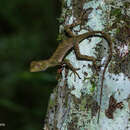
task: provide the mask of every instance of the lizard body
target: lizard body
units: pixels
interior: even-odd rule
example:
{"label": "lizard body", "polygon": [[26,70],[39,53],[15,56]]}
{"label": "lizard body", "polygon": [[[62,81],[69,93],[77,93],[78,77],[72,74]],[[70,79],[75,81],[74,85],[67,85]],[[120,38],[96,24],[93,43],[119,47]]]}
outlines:
{"label": "lizard body", "polygon": [[[79,48],[78,46],[81,42],[82,41],[90,37],[100,37],[105,38],[109,46],[109,55],[104,68],[101,81],[101,87],[100,96],[100,100],[99,105],[100,105],[98,114],[98,118],[97,122],[99,122],[100,113],[100,109],[102,102],[102,95],[104,79],[106,70],[109,63],[112,57],[112,43],[111,39],[109,35],[101,31],[93,31],[89,32],[79,35],[76,36],[71,33],[69,28],[68,33],[69,31],[72,37],[68,38],[67,40],[63,40],[63,42],[59,44],[59,45],[54,53],[48,60],[34,61],[31,64],[31,66],[30,71],[32,72],[45,71],[47,68],[56,66],[61,64],[64,60],[64,58],[69,50],[73,48],[74,48],[76,55],[77,58],[79,59],[83,59],[88,61],[92,61],[95,67],[96,65],[96,58],[91,56],[88,56],[80,54]],[[75,68],[74,69],[72,65],[71,67],[71,70],[78,75]],[[71,65],[70,63],[69,66]],[[80,78],[79,75],[78,77]],[[73,26],[75,26],[74,24]],[[69,26],[70,28],[70,25]]]}
{"label": "lizard body", "polygon": [[[109,36],[103,32],[101,31],[91,31],[93,32],[88,32],[77,36],[71,37],[73,38],[68,38],[67,40],[63,40],[63,42],[59,44],[59,45],[56,50],[51,57],[47,60],[33,61],[31,64],[30,71],[33,72],[45,71],[47,68],[56,66],[61,64],[68,51],[74,47],[75,43],[82,43],[80,42],[90,37],[96,36],[105,38],[108,41],[109,45],[111,51],[112,49],[112,43],[109,41],[111,40]],[[86,56],[88,57],[83,58],[80,59],[84,59],[86,58],[87,61],[93,61],[93,62],[97,60],[95,58],[91,56]],[[96,35],[100,33],[102,35]],[[111,52],[110,53],[111,55]]]}

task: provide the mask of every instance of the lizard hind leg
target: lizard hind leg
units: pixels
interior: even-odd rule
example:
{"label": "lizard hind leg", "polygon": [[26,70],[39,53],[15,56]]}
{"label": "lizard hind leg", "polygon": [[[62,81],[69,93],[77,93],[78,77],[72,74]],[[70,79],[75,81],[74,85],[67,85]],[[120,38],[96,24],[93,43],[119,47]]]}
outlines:
{"label": "lizard hind leg", "polygon": [[74,49],[77,59],[81,60],[92,61],[95,68],[97,68],[96,62],[96,58],[95,58],[92,56],[90,56],[84,55],[80,53],[79,44],[76,40],[74,40],[75,44],[74,42]]}

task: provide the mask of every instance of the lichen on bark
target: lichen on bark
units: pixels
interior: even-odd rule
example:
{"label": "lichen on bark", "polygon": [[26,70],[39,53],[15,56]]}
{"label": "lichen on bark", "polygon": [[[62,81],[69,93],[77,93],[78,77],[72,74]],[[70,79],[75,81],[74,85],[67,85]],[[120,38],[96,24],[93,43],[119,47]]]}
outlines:
{"label": "lichen on bark", "polygon": [[[58,84],[54,91],[51,95],[48,110],[44,127],[45,130],[83,130],[101,130],[99,129],[108,130],[106,129],[113,130],[119,129],[122,130],[126,130],[130,129],[130,122],[129,118],[130,112],[130,86],[129,88],[130,80],[130,57],[129,53],[130,49],[130,31],[128,23],[130,18],[130,2],[126,0],[123,1],[119,0],[86,0],[88,1],[80,0],[84,3],[77,4],[80,2],[76,0],[64,0],[64,5],[62,11],[61,17],[64,22],[60,27],[60,32],[63,33],[63,28],[66,24],[70,24],[74,22],[78,18],[81,8],[81,12],[88,9],[92,9],[87,16],[87,19],[83,18],[83,23],[81,31],[78,26],[72,30],[77,34],[81,34],[88,31],[93,30],[100,30],[110,34],[113,42],[113,56],[105,75],[103,94],[101,110],[100,119],[99,123],[97,123],[97,119],[99,107],[100,87],[102,73],[104,66],[106,60],[109,52],[107,42],[101,38],[95,38],[95,37],[84,40],[80,45],[80,50],[82,54],[93,56],[97,58],[98,60],[97,64],[102,66],[97,74],[93,68],[91,61],[83,61],[77,60],[75,54],[73,50],[68,54],[66,58],[70,60],[74,67],[81,69],[77,71],[81,78],[80,79],[76,76],[69,70],[66,78],[65,68],[62,73],[62,78],[58,82]],[[118,104],[122,101],[122,108],[118,110]],[[114,108],[111,114],[110,111],[113,102],[114,104]],[[114,118],[109,118],[108,112]],[[110,100],[112,96],[114,100]]]}

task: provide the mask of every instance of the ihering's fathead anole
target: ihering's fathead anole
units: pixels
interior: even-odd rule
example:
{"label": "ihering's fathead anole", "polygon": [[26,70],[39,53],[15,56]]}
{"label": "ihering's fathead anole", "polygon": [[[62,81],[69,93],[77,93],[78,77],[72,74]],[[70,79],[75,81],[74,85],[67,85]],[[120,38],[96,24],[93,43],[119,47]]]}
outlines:
{"label": "ihering's fathead anole", "polygon": [[92,56],[82,55],[79,50],[79,46],[78,46],[81,42],[82,41],[90,37],[100,37],[104,38],[107,42],[109,46],[109,53],[108,58],[103,71],[101,82],[100,100],[99,106],[100,104],[98,115],[98,119],[97,121],[99,122],[100,113],[100,109],[102,102],[102,96],[103,86],[104,78],[106,70],[107,67],[112,57],[112,42],[110,36],[102,31],[92,31],[79,35],[74,35],[70,29],[80,24],[78,22],[73,24],[65,26],[65,30],[69,35],[70,36],[67,40],[63,40],[59,45],[56,50],[51,57],[47,60],[34,61],[32,62],[31,63],[30,71],[33,72],[45,71],[47,68],[56,66],[64,63],[65,64],[80,78],[80,77],[76,71],[78,70],[72,66],[69,62],[68,60],[64,59],[68,51],[73,48],[75,52],[77,59],[87,60],[88,61],[92,61],[95,68],[96,68],[96,58]]}

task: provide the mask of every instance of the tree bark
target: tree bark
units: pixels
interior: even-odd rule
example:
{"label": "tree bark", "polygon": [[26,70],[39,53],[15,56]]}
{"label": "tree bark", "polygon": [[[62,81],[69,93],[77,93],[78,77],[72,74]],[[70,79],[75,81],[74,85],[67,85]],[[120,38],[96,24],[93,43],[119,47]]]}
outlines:
{"label": "tree bark", "polygon": [[[78,76],[74,75],[72,71],[64,68],[62,72],[62,78],[58,80],[58,84],[51,95],[50,98],[48,109],[44,126],[44,130],[118,130],[130,130],[130,52],[130,30],[129,26],[130,18],[130,2],[126,0],[74,0],[62,0],[62,13],[60,19],[61,24],[59,33],[63,33],[63,26],[74,23],[80,16],[83,11],[85,12],[84,18],[82,20],[82,30],[78,25],[73,29],[74,33],[78,34],[82,34],[91,30],[99,30],[108,33],[111,37],[113,45],[113,54],[112,59],[106,71],[105,76],[103,90],[102,104],[99,106],[101,81],[104,67],[109,54],[109,47],[107,43],[103,38],[95,37],[83,40],[80,44],[80,53],[86,55],[93,56],[98,60],[97,64],[101,66],[99,70],[95,70],[91,61],[82,61],[77,59],[73,50],[68,54],[65,58],[70,60],[72,65],[76,68],[81,68],[77,71],[81,78],[79,80]],[[99,121],[97,124],[97,121],[100,106],[101,109]]]}

